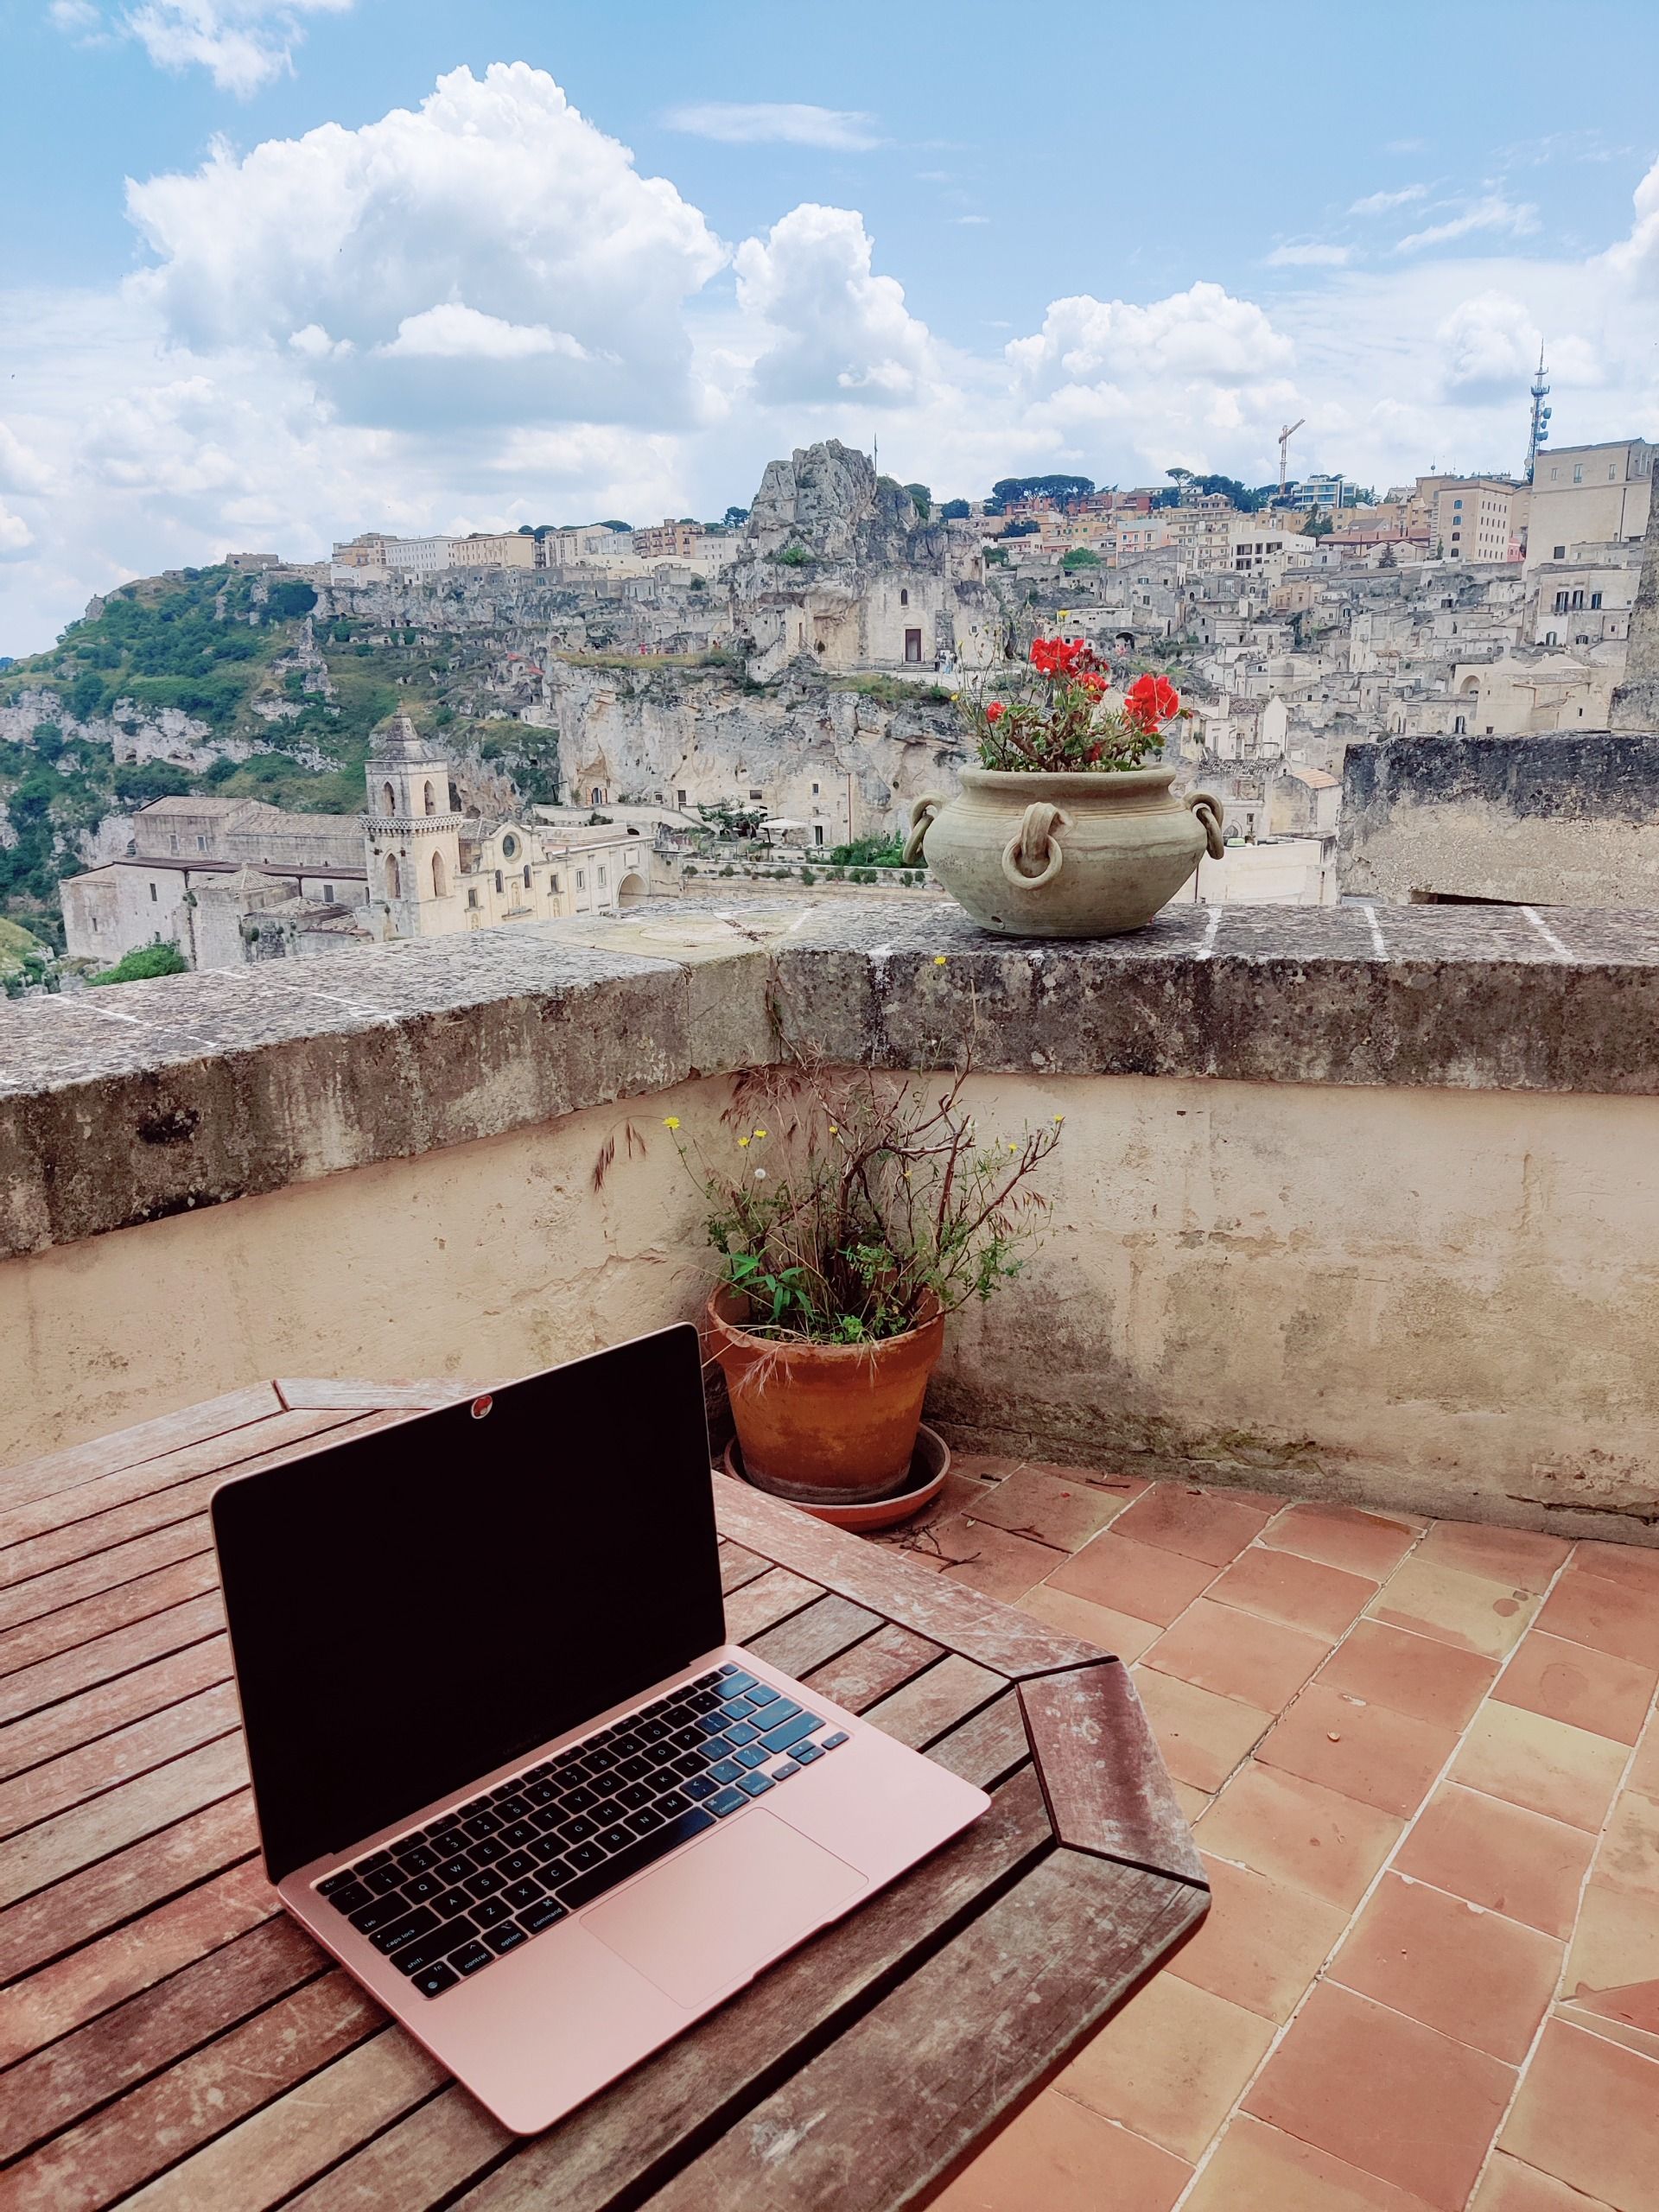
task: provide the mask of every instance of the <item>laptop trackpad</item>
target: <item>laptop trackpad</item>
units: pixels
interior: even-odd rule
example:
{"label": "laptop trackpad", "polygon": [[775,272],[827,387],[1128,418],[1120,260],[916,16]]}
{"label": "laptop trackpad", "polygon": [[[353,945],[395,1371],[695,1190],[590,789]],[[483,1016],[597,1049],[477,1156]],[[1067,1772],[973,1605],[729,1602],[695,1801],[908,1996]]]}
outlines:
{"label": "laptop trackpad", "polygon": [[865,1875],[759,1808],[707,1836],[583,1915],[582,1925],[676,2000],[694,2009],[737,1986],[825,1922],[868,1885]]}

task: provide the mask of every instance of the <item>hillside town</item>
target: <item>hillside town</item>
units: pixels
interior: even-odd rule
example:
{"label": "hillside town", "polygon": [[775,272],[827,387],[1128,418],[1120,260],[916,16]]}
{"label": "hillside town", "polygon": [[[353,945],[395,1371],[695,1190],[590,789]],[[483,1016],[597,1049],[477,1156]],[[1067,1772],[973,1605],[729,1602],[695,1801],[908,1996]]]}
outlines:
{"label": "hillside town", "polygon": [[[1167,741],[1180,777],[1225,802],[1226,854],[1202,862],[1182,897],[1208,902],[1334,905],[1345,896],[1545,898],[1548,876],[1509,888],[1460,862],[1441,874],[1369,850],[1380,776],[1462,741],[1579,740],[1614,725],[1647,530],[1654,446],[1641,438],[1551,449],[1536,389],[1528,468],[1516,476],[1432,471],[1378,493],[1338,475],[1288,475],[1259,488],[1173,468],[1166,485],[1099,489],[1085,476],[1008,478],[974,502],[879,474],[873,457],[830,440],[770,463],[751,503],[709,524],[686,518],[413,539],[365,531],[310,564],[263,552],[231,556],[213,617],[257,629],[284,613],[293,636],[245,703],[254,738],[229,738],[207,718],[118,698],[81,727],[52,690],[22,683],[0,707],[0,737],[48,728],[111,747],[115,759],[193,775],[285,745],[339,709],[324,643],[349,636],[358,654],[427,656],[442,705],[429,715],[415,699],[370,735],[356,816],[195,788],[104,817],[80,843],[88,865],[60,883],[65,957],[100,966],[160,943],[192,967],[219,967],[558,915],[622,912],[655,893],[707,893],[731,877],[929,887],[892,865],[917,800],[950,789],[969,753],[959,701],[982,692],[1042,634],[1085,641],[1122,683],[1152,668],[1179,684],[1185,714]],[[445,738],[457,714],[463,728],[515,726],[548,750],[550,786],[533,794]],[[1473,770],[1476,804],[1505,812],[1503,763]],[[1563,810],[1586,767],[1581,752],[1557,774]]]}

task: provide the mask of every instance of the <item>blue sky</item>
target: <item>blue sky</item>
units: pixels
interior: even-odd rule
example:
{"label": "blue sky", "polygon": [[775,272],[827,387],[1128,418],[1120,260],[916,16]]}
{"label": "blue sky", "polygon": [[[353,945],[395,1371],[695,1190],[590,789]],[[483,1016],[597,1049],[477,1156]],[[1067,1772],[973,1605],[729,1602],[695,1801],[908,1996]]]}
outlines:
{"label": "blue sky", "polygon": [[1388,481],[1432,464],[1514,467],[1522,458],[1526,359],[1543,334],[1554,372],[1558,439],[1659,431],[1659,131],[1648,92],[1659,58],[1659,10],[1646,3],[1282,5],[1075,9],[1033,40],[1007,4],[845,2],[830,15],[733,0],[454,7],[421,0],[3,0],[0,65],[10,86],[1,171],[0,306],[0,652],[33,650],[111,582],[248,544],[312,556],[340,533],[720,510],[748,497],[766,457],[816,436],[880,437],[884,467],[971,496],[1008,471],[1052,465],[1118,483],[1149,480],[1174,461],[1265,479],[1280,421],[1307,416],[1297,461]]}

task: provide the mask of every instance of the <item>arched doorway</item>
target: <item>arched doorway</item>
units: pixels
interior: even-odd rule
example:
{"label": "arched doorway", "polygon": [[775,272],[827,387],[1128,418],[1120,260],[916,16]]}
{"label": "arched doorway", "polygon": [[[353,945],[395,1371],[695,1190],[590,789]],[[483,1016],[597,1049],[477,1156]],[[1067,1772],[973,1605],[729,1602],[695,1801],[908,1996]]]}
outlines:
{"label": "arched doorway", "polygon": [[644,903],[648,895],[648,886],[639,874],[630,871],[623,879],[619,889],[619,906],[624,910],[630,910]]}
{"label": "arched doorway", "polygon": [[385,868],[385,892],[388,899],[396,900],[401,896],[400,874],[397,856],[393,855],[387,855]]}
{"label": "arched doorway", "polygon": [[447,895],[448,886],[442,855],[435,850],[431,857],[431,869],[433,893],[435,897],[442,898]]}

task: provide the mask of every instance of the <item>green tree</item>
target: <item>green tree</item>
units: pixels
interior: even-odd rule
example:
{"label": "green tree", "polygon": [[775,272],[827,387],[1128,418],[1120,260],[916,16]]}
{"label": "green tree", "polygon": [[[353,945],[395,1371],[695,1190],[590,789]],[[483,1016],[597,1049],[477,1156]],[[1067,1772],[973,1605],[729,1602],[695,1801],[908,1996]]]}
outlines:
{"label": "green tree", "polygon": [[1334,525],[1330,516],[1317,506],[1310,510],[1303,528],[1303,535],[1313,539],[1323,538],[1332,534]]}
{"label": "green tree", "polygon": [[1088,548],[1076,547],[1068,550],[1063,557],[1060,564],[1064,572],[1070,574],[1101,566],[1100,556]]}
{"label": "green tree", "polygon": [[910,483],[902,487],[908,494],[921,520],[925,523],[931,518],[932,501],[931,488],[920,483]]}
{"label": "green tree", "polygon": [[948,520],[969,518],[971,512],[969,503],[964,499],[953,499],[944,503],[940,510],[942,518]]}
{"label": "green tree", "polygon": [[175,944],[159,939],[130,951],[113,966],[87,977],[89,988],[149,979],[185,972],[188,965]]}

